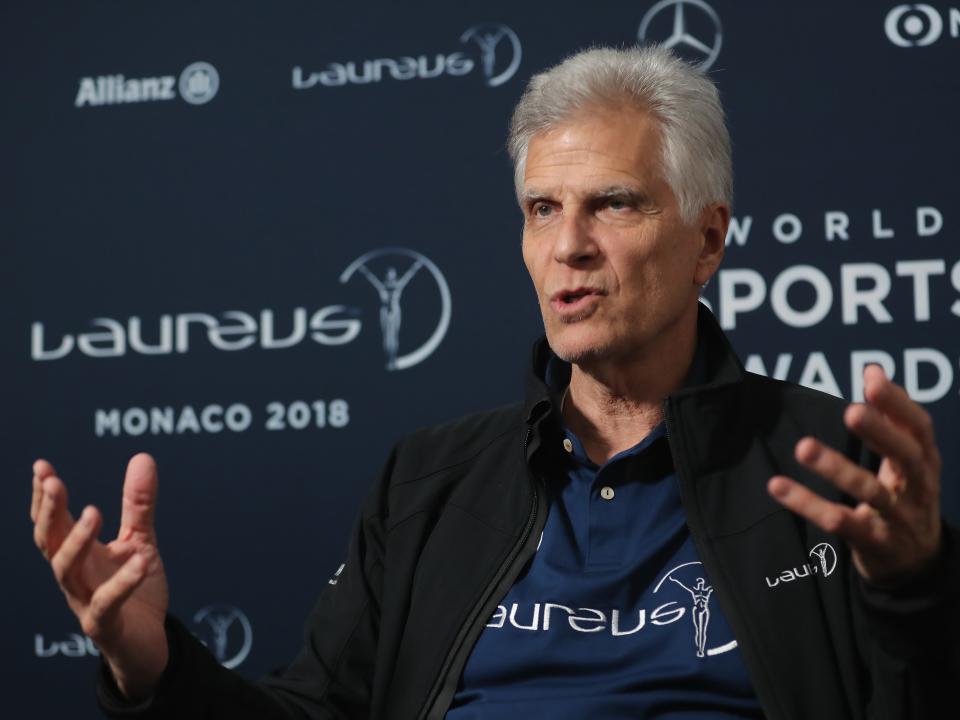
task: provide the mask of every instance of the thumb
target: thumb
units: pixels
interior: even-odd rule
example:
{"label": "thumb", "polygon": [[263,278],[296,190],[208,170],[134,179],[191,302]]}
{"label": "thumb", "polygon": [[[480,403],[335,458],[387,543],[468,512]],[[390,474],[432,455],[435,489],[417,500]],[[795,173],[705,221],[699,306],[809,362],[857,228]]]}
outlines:
{"label": "thumb", "polygon": [[158,481],[156,463],[149,454],[140,453],[131,458],[128,464],[123,489],[121,524],[118,540],[139,539],[155,543],[154,517],[157,499]]}

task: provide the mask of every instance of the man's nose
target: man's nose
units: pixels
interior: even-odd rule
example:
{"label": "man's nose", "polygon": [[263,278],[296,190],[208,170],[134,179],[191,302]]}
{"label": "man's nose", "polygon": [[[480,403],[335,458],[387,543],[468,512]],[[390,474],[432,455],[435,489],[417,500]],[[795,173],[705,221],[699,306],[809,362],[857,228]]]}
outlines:
{"label": "man's nose", "polygon": [[589,219],[576,212],[571,212],[563,215],[554,247],[554,256],[556,261],[570,265],[580,265],[590,260],[598,255],[599,249],[594,238],[592,225]]}

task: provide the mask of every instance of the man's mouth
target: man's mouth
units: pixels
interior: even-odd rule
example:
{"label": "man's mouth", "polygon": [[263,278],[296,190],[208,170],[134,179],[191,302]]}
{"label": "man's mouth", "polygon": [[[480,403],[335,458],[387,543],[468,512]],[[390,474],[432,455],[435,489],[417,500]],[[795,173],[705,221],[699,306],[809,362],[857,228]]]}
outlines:
{"label": "man's mouth", "polygon": [[604,294],[600,289],[591,287],[579,287],[560,290],[551,296],[550,303],[554,310],[562,316],[567,317],[578,315],[593,308]]}
{"label": "man's mouth", "polygon": [[603,294],[599,289],[590,287],[578,287],[571,289],[564,289],[554,293],[551,297],[551,302],[559,302],[563,304],[571,304],[588,295],[599,295]]}

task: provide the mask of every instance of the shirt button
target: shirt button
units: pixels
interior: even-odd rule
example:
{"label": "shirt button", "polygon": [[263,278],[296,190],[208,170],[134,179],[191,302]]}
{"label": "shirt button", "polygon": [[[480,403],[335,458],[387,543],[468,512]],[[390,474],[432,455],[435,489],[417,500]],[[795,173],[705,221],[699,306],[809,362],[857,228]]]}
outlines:
{"label": "shirt button", "polygon": [[572,441],[568,438],[564,438],[563,442],[563,446],[565,450],[569,453],[573,452],[573,445]]}
{"label": "shirt button", "polygon": [[613,500],[615,493],[613,488],[609,486],[604,486],[600,491],[601,497],[606,500]]}

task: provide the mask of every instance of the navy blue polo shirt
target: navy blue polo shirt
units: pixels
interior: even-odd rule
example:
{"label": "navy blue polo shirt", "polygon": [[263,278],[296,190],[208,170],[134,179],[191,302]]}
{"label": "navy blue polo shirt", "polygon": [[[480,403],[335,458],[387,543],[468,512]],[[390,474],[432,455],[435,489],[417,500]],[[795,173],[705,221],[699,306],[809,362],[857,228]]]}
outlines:
{"label": "navy blue polo shirt", "polygon": [[[446,719],[451,720],[667,718],[759,718],[763,716],[736,643],[718,604],[687,528],[665,430],[662,422],[644,440],[598,466],[588,458],[578,438],[566,428],[554,451],[565,457],[566,473],[548,481],[549,515],[534,557],[488,621],[470,655]],[[548,380],[561,375],[553,365]]]}

